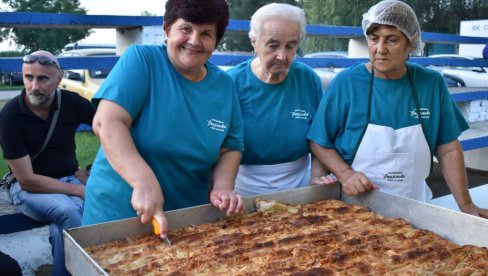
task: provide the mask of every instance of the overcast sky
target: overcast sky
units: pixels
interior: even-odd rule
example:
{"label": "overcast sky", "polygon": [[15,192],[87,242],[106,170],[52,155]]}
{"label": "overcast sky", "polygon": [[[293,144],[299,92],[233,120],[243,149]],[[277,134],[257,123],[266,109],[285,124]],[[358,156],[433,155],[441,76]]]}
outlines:
{"label": "overcast sky", "polygon": [[150,13],[162,16],[164,13],[164,6],[166,1],[162,0],[79,0],[82,7],[88,9],[87,14],[96,14],[101,15],[105,14],[110,15],[141,15],[141,12],[146,11],[150,12]]}
{"label": "overcast sky", "polygon": [[[144,11],[160,16],[164,15],[164,7],[166,0],[113,0],[109,1],[105,0],[80,0],[81,6],[87,9],[87,14],[106,15],[140,15]],[[115,44],[115,29],[93,29],[94,33],[82,41],[86,43],[102,43]]]}
{"label": "overcast sky", "polygon": [[[79,0],[82,7],[87,8],[87,14],[106,15],[140,15],[144,11],[160,16],[164,15],[164,6],[167,0]],[[84,40],[85,43],[106,43],[115,44],[115,29],[94,29],[95,32]],[[14,46],[12,46],[7,43],[0,43],[0,51],[11,50],[16,50]]]}

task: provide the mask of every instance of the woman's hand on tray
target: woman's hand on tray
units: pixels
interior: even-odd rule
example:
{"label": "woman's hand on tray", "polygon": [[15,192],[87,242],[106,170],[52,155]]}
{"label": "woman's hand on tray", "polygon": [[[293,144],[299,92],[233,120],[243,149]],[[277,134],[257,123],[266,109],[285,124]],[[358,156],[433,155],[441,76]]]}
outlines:
{"label": "woman's hand on tray", "polygon": [[[132,207],[133,207],[141,221],[144,224],[151,222],[152,217],[156,217],[161,226],[161,221],[158,219],[163,216],[163,203],[164,201],[162,192],[159,183],[142,182],[137,185],[133,185],[133,190],[131,200]],[[164,233],[163,229],[160,230]]]}
{"label": "woman's hand on tray", "polygon": [[310,180],[310,185],[329,185],[334,184],[338,181],[337,180],[332,174],[329,174],[325,175],[314,177]]}
{"label": "woman's hand on tray", "polygon": [[241,196],[232,190],[228,190],[215,188],[210,192],[210,201],[213,206],[223,211],[227,210],[227,216],[230,216],[235,213],[242,213],[244,209],[244,202]]}
{"label": "woman's hand on tray", "polygon": [[471,202],[462,206],[459,206],[462,212],[476,216],[477,216],[488,219],[488,209],[481,208],[476,206],[475,204]]}
{"label": "woman's hand on tray", "polygon": [[341,174],[339,181],[342,185],[342,189],[347,195],[354,196],[367,191],[374,189],[379,189],[379,186],[370,181],[370,180],[364,173],[355,171],[351,169]]}

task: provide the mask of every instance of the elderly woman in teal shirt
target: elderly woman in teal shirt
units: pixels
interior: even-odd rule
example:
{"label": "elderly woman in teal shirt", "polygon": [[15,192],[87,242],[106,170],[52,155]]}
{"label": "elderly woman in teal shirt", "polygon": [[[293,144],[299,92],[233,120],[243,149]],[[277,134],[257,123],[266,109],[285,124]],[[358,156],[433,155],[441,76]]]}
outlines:
{"label": "elderly woman in teal shirt", "polygon": [[320,78],[308,65],[295,60],[296,52],[305,36],[306,17],[303,10],[295,6],[279,3],[271,3],[260,8],[251,16],[249,36],[257,57],[231,68],[228,72],[235,81],[244,121],[244,139],[245,149],[236,181],[236,191],[245,195],[253,195],[303,187],[312,184],[324,184],[334,182],[326,173],[320,163],[311,157],[306,135],[323,93]]}

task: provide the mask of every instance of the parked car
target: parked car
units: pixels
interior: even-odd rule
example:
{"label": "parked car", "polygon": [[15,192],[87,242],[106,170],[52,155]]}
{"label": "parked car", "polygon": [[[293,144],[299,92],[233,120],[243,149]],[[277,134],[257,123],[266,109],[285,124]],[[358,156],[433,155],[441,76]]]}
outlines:
{"label": "parked car", "polygon": [[[460,81],[461,86],[472,87],[488,87],[488,67],[474,67],[452,66],[442,66],[440,67],[433,67],[439,69],[447,83],[454,79]],[[475,58],[473,57],[454,54],[442,54],[438,55],[432,55],[428,57],[433,58],[448,58],[457,59],[474,60]]]}
{"label": "parked car", "polygon": [[306,54],[302,57],[307,58],[348,58],[348,52],[346,51],[329,51],[325,52],[318,52]]}
{"label": "parked car", "polygon": [[[77,93],[86,98],[90,99],[94,96],[98,89],[111,71],[111,69],[69,69],[64,72],[63,78],[59,86],[62,89]],[[116,54],[116,49],[103,49],[83,49],[67,51],[60,54],[59,57],[72,57],[95,56],[112,56]]]}
{"label": "parked car", "polygon": [[321,80],[322,87],[324,91],[327,89],[332,80],[342,68],[313,68],[313,70],[317,73]]}
{"label": "parked car", "polygon": [[100,49],[98,48],[107,49],[116,49],[116,45],[114,44],[104,44],[84,43],[79,43],[75,42],[77,43],[69,43],[64,46],[63,50],[66,51],[84,49]]}
{"label": "parked car", "polygon": [[1,76],[3,84],[10,85],[8,86],[18,85],[22,85],[23,83],[23,79],[22,72],[7,72],[9,73],[5,73]]}
{"label": "parked car", "polygon": [[451,74],[443,73],[443,77],[445,82],[448,87],[466,87],[466,85],[464,81],[460,78]]}
{"label": "parked car", "polygon": [[[251,58],[255,55],[253,53],[244,51],[215,51],[211,54],[214,56],[218,56],[225,55],[230,56],[234,56],[238,57],[236,59],[229,62],[231,64],[238,64],[246,60]],[[234,66],[235,65],[219,65],[218,67],[225,71],[226,71]],[[211,57],[209,61],[213,62],[213,57]]]}
{"label": "parked car", "polygon": [[[334,77],[344,68],[322,68],[314,68],[314,71],[320,76],[322,86],[325,91]],[[302,58],[338,58],[336,59],[343,58],[348,58],[348,51],[326,51],[324,52],[317,52],[306,54]]]}
{"label": "parked car", "polygon": [[442,67],[434,66],[428,66],[428,68],[432,69],[438,72],[442,75],[447,87],[465,87],[466,85],[464,81],[459,77],[454,75],[449,74],[445,72],[444,72]]}

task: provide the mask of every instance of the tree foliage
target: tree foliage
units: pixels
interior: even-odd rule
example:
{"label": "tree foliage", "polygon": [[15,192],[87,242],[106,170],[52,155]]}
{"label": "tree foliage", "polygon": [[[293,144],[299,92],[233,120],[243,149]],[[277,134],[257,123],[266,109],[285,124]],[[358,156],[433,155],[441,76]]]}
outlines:
{"label": "tree foliage", "polygon": [[[56,54],[60,52],[65,44],[77,41],[84,38],[90,33],[90,29],[73,29],[51,28],[13,28],[9,29],[3,29],[0,35],[5,39],[11,39],[23,47],[23,51],[30,52],[42,49]],[[35,12],[58,13],[86,14],[86,10],[80,7],[79,0],[45,0],[41,1],[33,0],[2,0],[2,2],[10,6],[13,12]]]}
{"label": "tree foliage", "polygon": [[[362,14],[366,12],[369,8],[371,6],[378,2],[377,0],[301,0],[300,5],[306,13],[308,24],[313,24],[339,26],[360,26],[361,24]],[[304,53],[326,51],[347,50],[348,39],[333,39],[321,37],[308,37],[302,46],[302,50]]]}
{"label": "tree foliage", "polygon": [[[488,1],[484,0],[404,0],[416,12],[422,31],[452,34],[459,34],[460,28],[460,21],[465,20],[484,19],[488,19]],[[300,6],[305,10],[309,24],[315,24],[341,26],[360,26],[363,14],[373,5],[380,1],[374,0],[300,0]],[[347,40],[343,39],[327,39],[328,38],[309,38],[303,47],[306,52],[328,51],[339,50],[347,50]],[[426,53],[428,52],[430,45],[427,45]]]}
{"label": "tree foliage", "polygon": [[16,57],[25,55],[25,52],[21,51],[3,51],[1,52],[0,53],[0,57]]}
{"label": "tree foliage", "polygon": [[[460,28],[460,21],[465,20],[488,19],[488,0],[403,0],[411,6],[416,13],[420,23],[422,31],[452,34],[459,34]],[[288,1],[279,1],[299,6],[305,11],[308,24],[339,26],[353,26],[360,27],[363,14],[373,5],[379,2],[379,0],[292,0]],[[301,48],[301,53],[325,51],[347,50],[348,39],[336,38],[313,37],[309,36]],[[252,14],[260,7],[268,3],[277,1],[255,0],[229,0],[231,16],[232,19],[249,20]],[[221,50],[225,50],[252,51],[252,47],[246,34],[227,34],[224,38],[223,42],[221,46]],[[430,45],[426,45],[426,52],[429,52]]]}
{"label": "tree foliage", "polygon": [[[488,19],[488,1],[484,0],[412,0],[406,1],[415,10],[421,26],[422,31],[443,33],[452,34],[460,34],[460,21],[465,20],[471,20]],[[426,54],[430,52],[432,45],[426,45],[425,50]]]}

